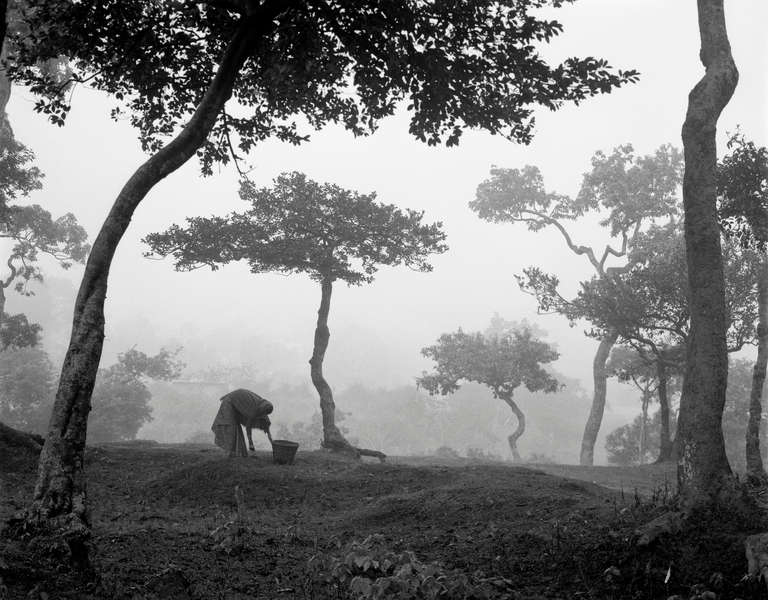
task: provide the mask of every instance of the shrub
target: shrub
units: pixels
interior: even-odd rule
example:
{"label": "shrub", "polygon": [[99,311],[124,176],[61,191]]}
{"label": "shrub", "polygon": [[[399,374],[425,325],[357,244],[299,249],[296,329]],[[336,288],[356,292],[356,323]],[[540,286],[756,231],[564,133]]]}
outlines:
{"label": "shrub", "polygon": [[496,581],[471,577],[460,571],[446,569],[436,562],[421,563],[411,551],[395,552],[385,547],[383,536],[375,535],[362,540],[349,543],[343,550],[341,556],[318,554],[309,559],[309,574],[315,592],[324,591],[318,596],[360,600],[402,600],[473,599],[502,598],[506,596],[494,595]]}

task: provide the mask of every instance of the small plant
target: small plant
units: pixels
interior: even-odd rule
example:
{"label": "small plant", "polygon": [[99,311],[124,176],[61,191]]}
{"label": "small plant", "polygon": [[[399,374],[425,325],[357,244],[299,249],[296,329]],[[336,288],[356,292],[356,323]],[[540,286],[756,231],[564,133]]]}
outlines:
{"label": "small plant", "polygon": [[500,588],[506,587],[506,581],[498,579],[482,579],[477,576],[471,576],[459,571],[446,569],[437,562],[421,563],[411,551],[396,552],[384,546],[383,535],[372,535],[361,541],[353,541],[344,548],[340,556],[317,554],[308,561],[309,575],[316,592],[321,587],[325,593],[322,597],[329,597],[359,600],[406,600],[468,599],[512,598],[511,594],[502,592]]}
{"label": "small plant", "polygon": [[245,505],[242,491],[239,486],[235,486],[234,494],[237,508],[237,512],[234,518],[210,533],[215,543],[213,548],[228,555],[236,555],[252,549],[254,544],[252,542],[256,534],[252,525],[248,520],[245,514]]}

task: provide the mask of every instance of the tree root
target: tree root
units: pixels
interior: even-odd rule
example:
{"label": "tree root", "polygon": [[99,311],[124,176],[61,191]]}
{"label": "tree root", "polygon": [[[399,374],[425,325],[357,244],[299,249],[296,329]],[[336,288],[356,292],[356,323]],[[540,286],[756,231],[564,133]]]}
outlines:
{"label": "tree root", "polygon": [[90,561],[91,547],[91,528],[76,514],[71,512],[49,519],[35,511],[34,506],[17,514],[7,522],[1,536],[14,540],[24,542],[32,552],[44,555],[64,563],[66,562],[79,571],[89,571],[93,569]]}
{"label": "tree root", "polygon": [[682,531],[684,516],[681,512],[675,511],[670,511],[659,516],[637,529],[635,533],[638,537],[637,544],[640,548],[649,546],[655,542],[661,537],[667,535],[674,535]]}
{"label": "tree root", "polygon": [[343,438],[339,440],[326,440],[321,443],[322,447],[333,452],[347,455],[358,460],[363,456],[375,457],[382,463],[386,462],[386,455],[379,451],[355,447],[350,444]]}

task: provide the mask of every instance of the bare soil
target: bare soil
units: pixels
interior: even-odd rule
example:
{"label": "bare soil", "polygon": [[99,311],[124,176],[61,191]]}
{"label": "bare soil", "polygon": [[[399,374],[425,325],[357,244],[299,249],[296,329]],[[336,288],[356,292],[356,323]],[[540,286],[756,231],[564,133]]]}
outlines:
{"label": "bare soil", "polygon": [[[316,553],[337,553],[345,542],[381,533],[394,550],[410,549],[420,559],[501,581],[498,598],[664,598],[677,593],[689,598],[696,583],[713,591],[717,598],[758,598],[765,588],[741,579],[746,569],[742,538],[764,527],[757,519],[736,514],[706,515],[681,534],[644,549],[637,546],[636,528],[669,509],[674,471],[668,466],[590,468],[562,465],[513,466],[508,464],[398,457],[386,464],[353,461],[322,452],[299,452],[294,466],[275,466],[265,451],[248,458],[226,459],[214,446],[139,444],[92,447],[87,454],[96,576],[69,571],[35,547],[3,541],[0,570],[7,598],[149,598],[242,599],[307,598],[307,560]],[[34,485],[34,467],[15,468],[0,471],[0,517],[4,522],[29,499]],[[243,545],[230,551],[220,547],[215,533],[236,517],[235,485],[242,489],[248,534]]]}

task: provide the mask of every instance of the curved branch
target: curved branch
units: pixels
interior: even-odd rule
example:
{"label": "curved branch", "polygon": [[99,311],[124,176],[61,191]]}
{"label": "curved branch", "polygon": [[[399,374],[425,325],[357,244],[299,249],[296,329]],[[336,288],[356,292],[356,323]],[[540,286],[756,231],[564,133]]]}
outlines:
{"label": "curved branch", "polygon": [[14,256],[13,255],[8,258],[7,264],[11,271],[11,273],[8,278],[4,281],[0,283],[3,289],[8,288],[18,275],[18,271],[13,263]]}

